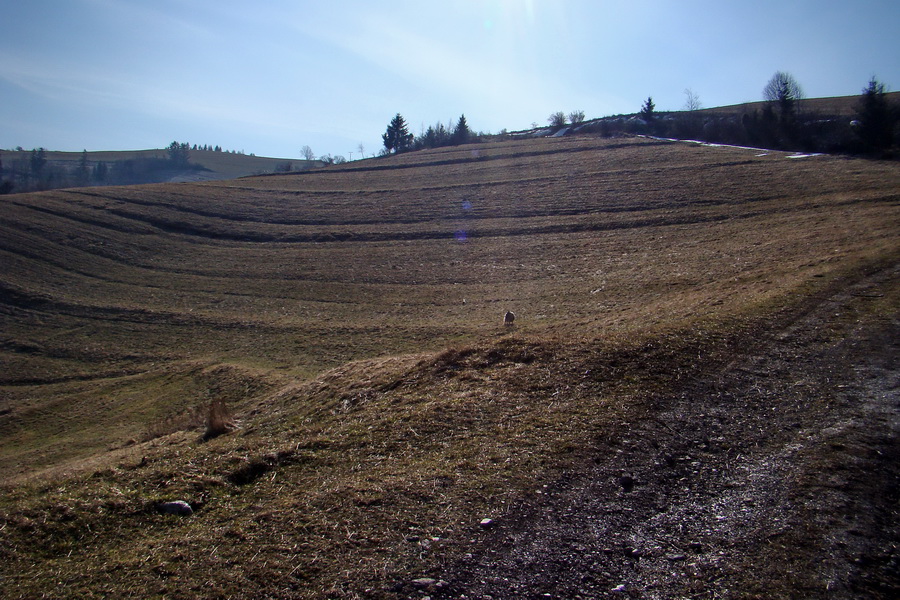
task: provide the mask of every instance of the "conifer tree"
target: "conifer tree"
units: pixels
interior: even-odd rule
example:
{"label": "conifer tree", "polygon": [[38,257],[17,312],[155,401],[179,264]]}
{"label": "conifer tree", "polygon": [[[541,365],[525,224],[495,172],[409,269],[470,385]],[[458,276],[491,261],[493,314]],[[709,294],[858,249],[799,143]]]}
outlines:
{"label": "conifer tree", "polygon": [[409,132],[408,127],[403,117],[398,112],[395,117],[390,122],[385,133],[382,137],[385,149],[389,153],[393,152],[398,153],[408,150],[412,143],[413,139],[413,135]]}
{"label": "conifer tree", "polygon": [[896,113],[889,104],[886,95],[886,88],[884,84],[879,82],[873,77],[863,92],[856,109],[858,125],[856,132],[866,151],[882,151],[888,149],[892,145],[897,117]]}
{"label": "conifer tree", "polygon": [[648,97],[642,106],[640,114],[645,121],[650,122],[654,120],[655,116],[655,105],[652,99],[652,97]]}
{"label": "conifer tree", "polygon": [[452,135],[452,143],[456,145],[464,144],[469,142],[471,136],[471,132],[467,124],[464,114],[461,115]]}

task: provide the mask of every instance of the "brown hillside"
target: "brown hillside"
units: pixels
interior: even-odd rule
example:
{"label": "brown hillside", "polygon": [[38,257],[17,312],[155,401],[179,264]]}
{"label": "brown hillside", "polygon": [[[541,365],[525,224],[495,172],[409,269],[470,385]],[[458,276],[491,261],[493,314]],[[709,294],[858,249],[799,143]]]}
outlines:
{"label": "brown hillside", "polygon": [[[826,597],[826,586],[849,596],[885,597],[900,578],[890,540],[897,530],[895,386],[899,288],[900,168],[896,163],[623,138],[568,137],[474,145],[413,153],[301,173],[212,182],[79,189],[7,196],[0,201],[0,572],[6,597],[271,597],[275,598],[604,597],[619,584],[632,597]],[[238,429],[204,440],[206,409],[222,400]],[[187,500],[195,510],[189,518],[159,513],[160,501]],[[885,478],[854,478],[852,464]],[[517,314],[514,327],[501,323],[507,309]]]}
{"label": "brown hillside", "polygon": [[[856,115],[861,95],[805,99],[801,101],[801,111],[831,117],[845,117],[852,118]],[[754,102],[704,109],[699,111],[705,114],[728,115],[735,115],[752,114],[757,111],[762,111],[766,103],[765,101]],[[885,95],[889,103],[900,105],[900,92],[890,92]]]}

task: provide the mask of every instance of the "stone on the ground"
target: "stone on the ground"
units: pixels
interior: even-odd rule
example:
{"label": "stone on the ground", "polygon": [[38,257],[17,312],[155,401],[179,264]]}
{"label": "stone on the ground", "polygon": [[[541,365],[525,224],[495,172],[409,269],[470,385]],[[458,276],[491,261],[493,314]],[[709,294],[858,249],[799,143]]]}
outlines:
{"label": "stone on the ground", "polygon": [[159,504],[158,507],[159,511],[165,514],[171,514],[183,516],[189,516],[193,514],[193,509],[187,502],[179,500],[179,501],[164,502]]}

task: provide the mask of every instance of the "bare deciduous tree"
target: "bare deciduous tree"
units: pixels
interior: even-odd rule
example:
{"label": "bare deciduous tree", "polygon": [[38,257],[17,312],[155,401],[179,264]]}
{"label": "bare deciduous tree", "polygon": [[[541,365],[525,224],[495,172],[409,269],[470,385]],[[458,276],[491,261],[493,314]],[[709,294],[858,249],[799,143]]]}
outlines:
{"label": "bare deciduous tree", "polygon": [[565,113],[560,111],[552,114],[548,117],[548,121],[551,126],[555,128],[560,128],[565,126],[567,122]]}
{"label": "bare deciduous tree", "polygon": [[699,110],[703,107],[699,99],[699,95],[694,92],[691,88],[687,88],[683,91],[686,97],[684,108],[685,111],[692,112]]}
{"label": "bare deciduous tree", "polygon": [[794,77],[789,73],[778,71],[773,76],[766,85],[763,90],[763,96],[765,100],[778,105],[782,117],[789,117],[795,112],[797,103],[803,98],[803,94],[802,89]]}
{"label": "bare deciduous tree", "polygon": [[576,125],[582,123],[585,119],[585,114],[583,110],[576,110],[569,113],[568,117],[569,121],[572,125]]}
{"label": "bare deciduous tree", "polygon": [[310,161],[316,158],[314,153],[310,146],[304,145],[301,149],[301,156],[306,160]]}

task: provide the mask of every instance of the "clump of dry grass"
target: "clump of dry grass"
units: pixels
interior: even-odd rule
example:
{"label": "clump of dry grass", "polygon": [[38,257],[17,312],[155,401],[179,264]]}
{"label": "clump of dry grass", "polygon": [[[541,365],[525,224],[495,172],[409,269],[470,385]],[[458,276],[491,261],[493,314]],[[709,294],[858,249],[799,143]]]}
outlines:
{"label": "clump of dry grass", "polygon": [[236,428],[236,423],[222,400],[212,400],[208,408],[206,423],[206,429],[204,435],[204,440],[208,440],[232,431]]}
{"label": "clump of dry grass", "polygon": [[203,409],[199,407],[195,407],[190,409],[168,415],[152,422],[148,425],[142,441],[147,441],[173,434],[177,432],[190,430],[199,428],[203,421]]}

